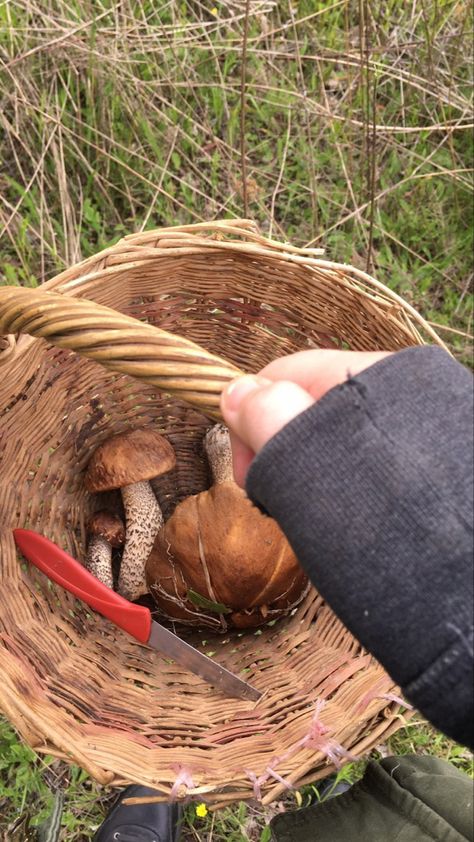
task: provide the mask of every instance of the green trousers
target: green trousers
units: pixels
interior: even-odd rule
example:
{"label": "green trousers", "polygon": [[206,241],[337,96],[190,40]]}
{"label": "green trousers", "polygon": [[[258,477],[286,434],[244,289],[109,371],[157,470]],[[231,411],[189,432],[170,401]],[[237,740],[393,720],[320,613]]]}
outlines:
{"label": "green trousers", "polygon": [[272,839],[276,842],[467,842],[473,842],[473,781],[450,764],[437,758],[428,756],[387,757],[379,763],[370,761],[362,779],[342,794],[310,807],[276,816],[271,823]]}

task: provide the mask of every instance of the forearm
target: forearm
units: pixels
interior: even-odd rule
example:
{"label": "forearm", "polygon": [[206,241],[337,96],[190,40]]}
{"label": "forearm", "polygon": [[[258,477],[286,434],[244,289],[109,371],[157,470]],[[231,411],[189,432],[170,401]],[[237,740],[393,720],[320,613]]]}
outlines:
{"label": "forearm", "polygon": [[247,482],[248,494],[278,520],[316,587],[362,644],[375,654],[415,705],[437,726],[464,743],[472,739],[472,653],[468,652],[472,621],[472,432],[471,375],[437,348],[417,348],[394,354],[327,393],[321,400],[275,435],[252,463]]}

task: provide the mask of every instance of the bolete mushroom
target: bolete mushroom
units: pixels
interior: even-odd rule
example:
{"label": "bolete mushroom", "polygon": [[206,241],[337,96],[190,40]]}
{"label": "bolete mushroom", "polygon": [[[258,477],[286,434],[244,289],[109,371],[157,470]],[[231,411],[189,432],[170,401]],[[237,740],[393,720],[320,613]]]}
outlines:
{"label": "bolete mushroom", "polygon": [[228,624],[242,628],[256,626],[286,613],[299,602],[308,588],[307,579],[286,539],[275,521],[261,513],[250,501],[243,490],[233,481],[230,440],[227,428],[217,424],[206,435],[204,445],[212,471],[213,486],[208,490],[187,498],[178,505],[173,514],[158,534],[146,566],[146,578],[149,590],[161,612],[171,618],[195,625],[207,625],[215,629],[226,630]]}
{"label": "bolete mushroom", "polygon": [[163,436],[151,429],[136,429],[113,436],[96,449],[88,465],[85,480],[89,492],[95,493],[121,488],[126,520],[126,535],[118,582],[118,592],[130,601],[136,599],[147,591],[144,573],[145,565],[157,533],[163,522],[161,510],[148,480],[167,472],[175,466],[176,460],[173,448]]}
{"label": "bolete mushroom", "polygon": [[117,515],[105,510],[96,511],[90,518],[87,527],[87,531],[90,538],[88,544],[87,554],[84,566],[98,579],[108,587],[113,588],[112,555],[112,549],[123,546],[125,538],[125,529],[122,519]]}

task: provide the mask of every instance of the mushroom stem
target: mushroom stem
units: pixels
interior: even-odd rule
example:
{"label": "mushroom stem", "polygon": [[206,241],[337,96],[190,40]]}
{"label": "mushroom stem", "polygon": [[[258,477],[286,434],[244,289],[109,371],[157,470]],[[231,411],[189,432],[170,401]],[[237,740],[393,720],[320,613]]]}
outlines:
{"label": "mushroom stem", "polygon": [[141,481],[121,488],[126,518],[126,538],[121,563],[118,585],[118,592],[123,596],[131,601],[148,592],[145,576],[145,567],[157,534],[163,523],[163,518],[161,510],[149,482]]}
{"label": "mushroom stem", "polygon": [[204,449],[206,453],[212,474],[213,484],[219,484],[234,481],[232,461],[232,454],[229,431],[223,424],[216,424],[207,432],[204,441]]}
{"label": "mushroom stem", "polygon": [[86,569],[96,578],[109,588],[113,589],[112,562],[112,546],[103,536],[95,535],[90,538],[85,563]]}
{"label": "mushroom stem", "polygon": [[87,530],[90,535],[87,554],[85,562],[85,566],[95,577],[109,588],[113,589],[112,552],[112,548],[122,546],[125,536],[123,522],[119,516],[106,510],[101,510],[96,512],[91,516],[87,525]]}

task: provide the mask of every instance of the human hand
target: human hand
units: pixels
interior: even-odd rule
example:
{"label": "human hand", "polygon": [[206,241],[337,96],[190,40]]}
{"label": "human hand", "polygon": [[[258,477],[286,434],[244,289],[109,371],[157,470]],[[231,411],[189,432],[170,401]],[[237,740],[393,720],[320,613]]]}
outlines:
{"label": "human hand", "polygon": [[253,458],[274,435],[296,416],[311,406],[333,387],[346,381],[349,376],[355,376],[389,354],[391,352],[360,352],[329,350],[308,350],[274,360],[256,375],[246,375],[231,382],[224,390],[221,397],[221,410],[225,421],[231,433],[234,475],[236,482],[243,488],[247,471]]}

